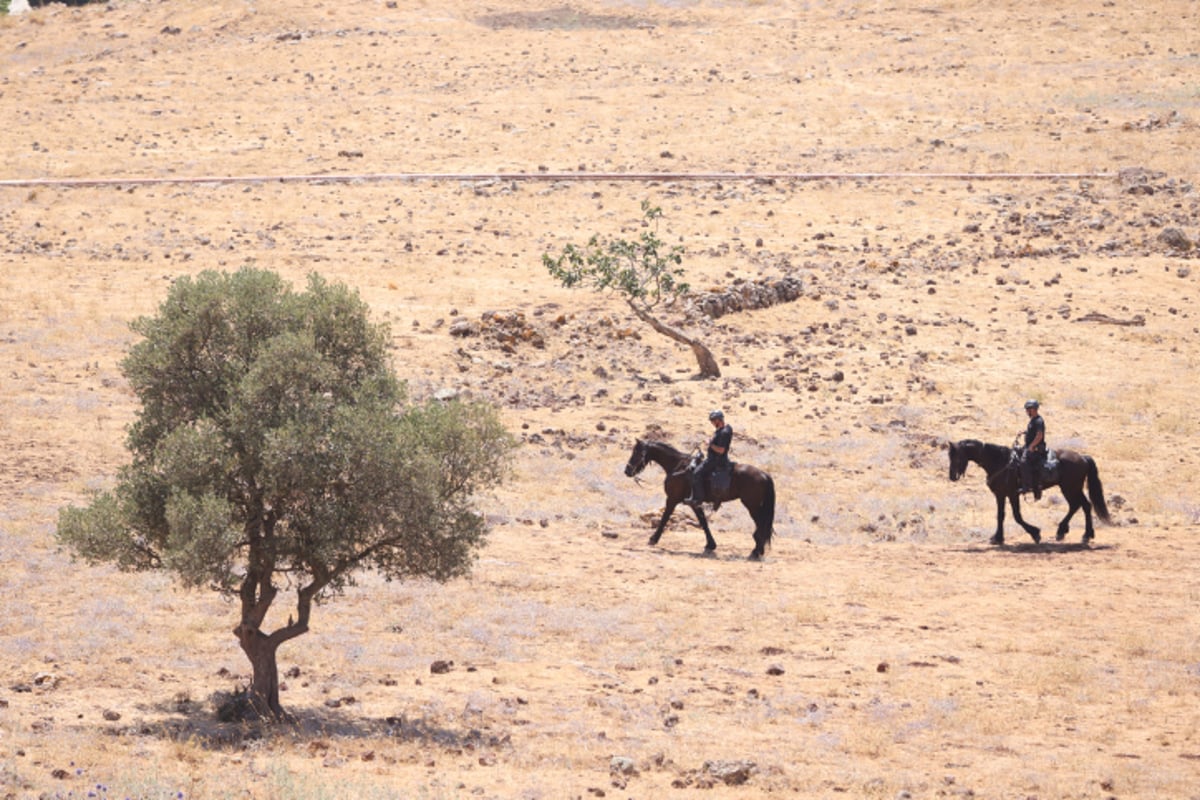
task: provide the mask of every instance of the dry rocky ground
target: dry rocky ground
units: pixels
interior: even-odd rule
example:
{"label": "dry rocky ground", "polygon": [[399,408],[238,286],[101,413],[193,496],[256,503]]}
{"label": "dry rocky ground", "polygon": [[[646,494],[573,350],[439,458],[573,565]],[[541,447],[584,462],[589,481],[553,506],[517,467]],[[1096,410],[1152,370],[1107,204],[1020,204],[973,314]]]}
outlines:
{"label": "dry rocky ground", "polygon": [[[0,21],[0,262],[0,759],[0,797],[454,797],[549,798],[708,796],[1083,798],[1200,797],[1200,565],[1197,433],[1200,58],[1194,2],[615,2],[470,4],[460,0],[121,2],[75,9],[54,5]],[[118,369],[133,317],[154,312],[175,276],[250,264],[277,270],[299,285],[312,270],[355,287],[394,334],[396,367],[418,397],[446,391],[493,400],[522,442],[511,481],[481,503],[495,527],[470,581],[390,586],[373,578],[315,612],[313,630],[280,652],[296,728],[261,730],[216,722],[211,698],[246,679],[229,602],[176,588],[165,575],[128,575],[75,563],[53,543],[58,508],[109,482],[124,457],[123,432],[137,409]],[[971,437],[1007,444],[1022,426],[1025,397],[1041,398],[1051,442],[1095,457],[1114,520],[1081,548],[1082,518],[1063,542],[1035,545],[1009,523],[1006,547],[989,547],[995,508],[976,466],[958,484],[947,481],[946,442]],[[780,490],[775,542],[764,563],[748,564],[751,522],[739,506],[715,514],[718,556],[702,558],[703,535],[680,513],[656,549],[645,541],[662,504],[655,467],[639,485],[621,474],[635,437],[652,434],[689,449],[700,442],[712,406],[723,406],[738,432],[734,456],[771,471]],[[594,234],[636,237],[642,199],[664,208],[661,236],[684,245],[693,297],[667,317],[700,337],[722,362],[722,378],[698,382],[691,354],[639,324],[618,299],[562,290],[544,272],[539,257]],[[1024,510],[1049,536],[1066,507],[1055,490]]]}

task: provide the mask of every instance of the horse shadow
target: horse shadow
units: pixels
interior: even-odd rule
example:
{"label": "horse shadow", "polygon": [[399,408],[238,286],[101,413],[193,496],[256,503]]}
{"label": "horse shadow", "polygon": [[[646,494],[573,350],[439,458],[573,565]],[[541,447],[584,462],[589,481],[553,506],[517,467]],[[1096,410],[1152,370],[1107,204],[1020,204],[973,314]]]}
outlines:
{"label": "horse shadow", "polygon": [[745,564],[746,558],[734,552],[719,553],[714,550],[704,550],[700,551],[677,548],[658,546],[638,547],[649,552],[660,554],[664,557],[680,557],[698,560]]}
{"label": "horse shadow", "polygon": [[1082,542],[1050,542],[1045,541],[1037,543],[1033,542],[1007,543],[997,545],[986,542],[967,545],[957,551],[969,554],[993,554],[998,552],[1016,555],[1061,555],[1075,553],[1101,553],[1116,550],[1118,546],[1111,544],[1103,544],[1099,545]]}

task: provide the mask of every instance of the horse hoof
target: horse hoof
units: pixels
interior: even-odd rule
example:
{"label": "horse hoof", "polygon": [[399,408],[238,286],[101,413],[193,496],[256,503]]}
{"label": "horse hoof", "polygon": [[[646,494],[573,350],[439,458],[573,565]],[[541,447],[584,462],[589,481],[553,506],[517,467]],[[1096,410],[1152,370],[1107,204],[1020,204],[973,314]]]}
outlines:
{"label": "horse hoof", "polygon": [[1004,539],[1002,535],[996,534],[989,540],[989,544],[994,545],[1004,545]]}
{"label": "horse hoof", "polygon": [[648,539],[648,543],[651,547],[657,545],[660,538],[656,536],[652,536]]}
{"label": "horse hoof", "polygon": [[762,554],[756,551],[752,551],[748,557],[748,560],[757,562],[762,560]]}

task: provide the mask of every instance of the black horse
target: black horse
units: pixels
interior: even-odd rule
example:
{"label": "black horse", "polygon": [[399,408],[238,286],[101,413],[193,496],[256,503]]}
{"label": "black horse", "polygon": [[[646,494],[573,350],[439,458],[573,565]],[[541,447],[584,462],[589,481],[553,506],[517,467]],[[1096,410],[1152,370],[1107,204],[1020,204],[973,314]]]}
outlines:
{"label": "black horse", "polygon": [[[1003,527],[1006,497],[1010,502],[1014,518],[1036,542],[1040,542],[1040,529],[1025,522],[1020,514],[1019,469],[1014,459],[1014,448],[967,439],[949,445],[950,481],[956,481],[963,476],[969,462],[975,462],[987,473],[987,484],[995,496],[997,504],[997,529],[990,543],[998,545],[1004,542]],[[1069,529],[1069,521],[1081,506],[1084,511],[1086,524],[1083,542],[1086,546],[1095,537],[1091,511],[1094,505],[1098,517],[1105,522],[1111,522],[1096,464],[1090,456],[1064,449],[1054,451],[1058,460],[1057,475],[1042,480],[1045,488],[1058,484],[1069,505],[1068,512],[1059,524],[1056,539],[1062,541]],[[1083,487],[1086,480],[1091,501],[1086,498]]]}
{"label": "black horse", "polygon": [[[737,464],[733,468],[729,488],[709,495],[716,508],[721,502],[739,499],[749,512],[755,523],[754,539],[755,547],[748,557],[752,560],[761,560],[772,538],[775,509],[775,491],[773,479],[765,472],[751,465]],[[657,544],[676,506],[688,496],[690,488],[690,478],[686,471],[692,457],[662,442],[637,439],[624,472],[630,478],[638,475],[650,461],[656,463],[665,470],[664,490],[666,495],[666,506],[655,531],[649,539],[649,545]],[[713,552],[717,546],[711,532],[703,508],[696,506],[694,511],[706,537],[706,552]]]}

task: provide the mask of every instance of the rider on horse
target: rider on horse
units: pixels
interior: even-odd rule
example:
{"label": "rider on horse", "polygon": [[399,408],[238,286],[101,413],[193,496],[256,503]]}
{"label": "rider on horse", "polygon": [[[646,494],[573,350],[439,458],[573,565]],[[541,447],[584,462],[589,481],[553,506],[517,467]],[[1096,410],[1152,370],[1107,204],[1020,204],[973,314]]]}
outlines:
{"label": "rider on horse", "polygon": [[1041,473],[1047,457],[1047,448],[1045,440],[1045,423],[1039,412],[1039,404],[1037,400],[1031,399],[1024,404],[1029,420],[1025,433],[1025,444],[1020,456],[1021,492],[1033,490],[1035,500],[1041,500]]}
{"label": "rider on horse", "polygon": [[706,456],[702,463],[691,472],[691,495],[683,501],[696,508],[705,501],[705,492],[708,478],[717,470],[726,470],[730,468],[729,453],[733,436],[733,428],[725,422],[723,411],[714,409],[709,415],[709,419],[715,430],[708,444]]}

